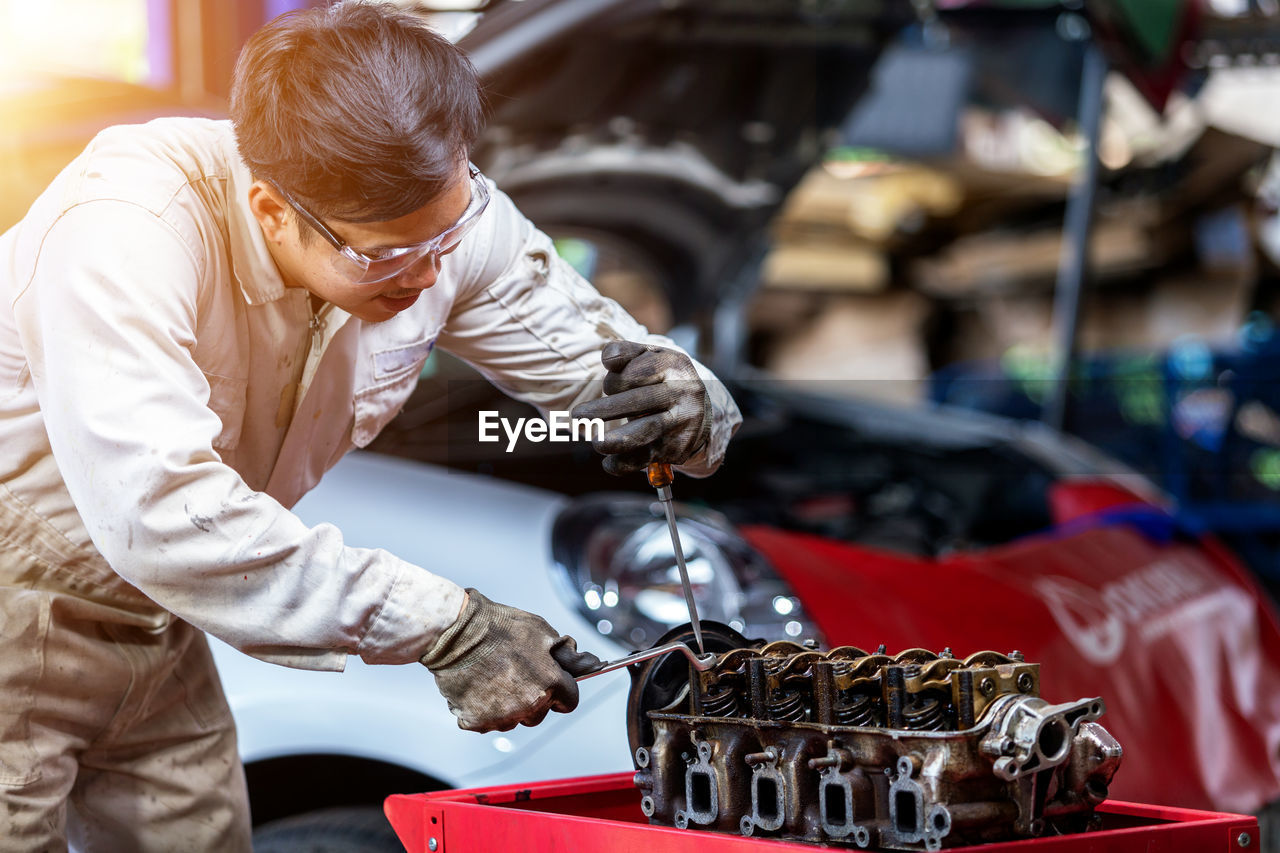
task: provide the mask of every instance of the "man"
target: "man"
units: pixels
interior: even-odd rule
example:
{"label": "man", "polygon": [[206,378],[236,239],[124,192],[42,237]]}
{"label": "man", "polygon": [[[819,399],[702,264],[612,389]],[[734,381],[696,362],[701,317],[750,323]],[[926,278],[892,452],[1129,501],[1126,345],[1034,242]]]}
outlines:
{"label": "man", "polygon": [[713,471],[739,418],[732,402],[707,371],[604,299],[557,259],[550,242],[468,163],[467,152],[482,128],[482,99],[473,68],[453,46],[390,7],[344,4],[277,19],[249,40],[234,73],[231,123],[178,118],[104,131],[0,241],[0,789],[0,837],[5,851],[61,848],[68,837],[83,851],[248,850],[248,814],[231,719],[201,630],[265,660],[296,667],[341,670],[348,655],[383,664],[425,663],[464,729],[507,729],[577,705],[575,676],[595,662],[540,619],[379,551],[349,548],[330,524],[309,529],[287,510],[349,449],[366,445],[402,406],[434,344],[460,355],[506,391],[546,409],[628,422],[597,443],[611,472],[633,470],[656,458],[696,475]]}

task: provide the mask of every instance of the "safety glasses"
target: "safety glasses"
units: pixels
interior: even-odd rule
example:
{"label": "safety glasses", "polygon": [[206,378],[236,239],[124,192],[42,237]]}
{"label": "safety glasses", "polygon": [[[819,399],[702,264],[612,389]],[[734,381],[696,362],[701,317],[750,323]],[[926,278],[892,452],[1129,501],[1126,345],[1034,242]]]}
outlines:
{"label": "safety glasses", "polygon": [[453,250],[474,227],[490,200],[487,184],[474,165],[468,164],[471,197],[467,208],[455,224],[431,240],[409,246],[365,249],[353,248],[331,231],[322,221],[275,182],[271,182],[297,214],[335,249],[332,261],[334,268],[353,284],[372,284],[385,281],[409,269],[429,255],[436,258]]}

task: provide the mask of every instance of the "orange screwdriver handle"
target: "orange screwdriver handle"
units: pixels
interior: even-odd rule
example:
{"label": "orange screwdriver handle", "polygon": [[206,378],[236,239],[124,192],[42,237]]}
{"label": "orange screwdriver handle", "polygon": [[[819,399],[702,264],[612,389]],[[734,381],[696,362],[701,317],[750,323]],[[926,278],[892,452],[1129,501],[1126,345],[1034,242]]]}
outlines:
{"label": "orange screwdriver handle", "polygon": [[673,473],[670,465],[666,463],[650,462],[647,467],[647,476],[650,486],[656,489],[660,489],[669,486],[673,483]]}

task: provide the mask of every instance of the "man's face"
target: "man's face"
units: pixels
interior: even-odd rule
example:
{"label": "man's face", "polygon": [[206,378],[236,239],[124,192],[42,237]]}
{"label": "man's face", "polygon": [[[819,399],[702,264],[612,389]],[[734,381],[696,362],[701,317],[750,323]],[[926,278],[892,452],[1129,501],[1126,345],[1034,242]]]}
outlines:
{"label": "man's face", "polygon": [[[440,270],[439,258],[429,253],[403,272],[380,282],[357,284],[345,272],[347,265],[335,262],[338,250],[301,220],[273,185],[258,180],[250,190],[250,205],[263,228],[269,246],[286,286],[306,288],[311,294],[371,323],[387,320],[414,304],[422,291],[434,285]],[[356,223],[324,219],[324,225],[350,246],[360,251],[416,245],[432,239],[454,225],[466,210],[471,197],[471,183],[463,166],[456,181],[432,202],[400,218],[383,222]]]}

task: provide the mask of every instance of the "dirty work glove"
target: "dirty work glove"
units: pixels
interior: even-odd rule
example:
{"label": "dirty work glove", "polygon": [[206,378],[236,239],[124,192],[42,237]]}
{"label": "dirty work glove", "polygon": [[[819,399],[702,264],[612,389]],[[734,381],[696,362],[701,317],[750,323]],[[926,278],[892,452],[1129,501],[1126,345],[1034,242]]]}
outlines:
{"label": "dirty work glove", "polygon": [[690,358],[684,353],[650,344],[613,340],[602,350],[602,361],[608,371],[602,388],[607,396],[579,404],[570,415],[574,418],[629,419],[627,423],[612,430],[593,442],[593,448],[606,456],[602,466],[610,473],[618,475],[643,469],[649,462],[684,463],[705,445],[709,437],[711,420],[709,395]]}
{"label": "dirty work glove", "polygon": [[518,724],[533,726],[541,722],[549,711],[569,712],[576,708],[579,696],[575,677],[599,667],[598,657],[577,650],[574,638],[558,635],[545,620],[531,613],[491,601],[474,589],[467,589],[468,599],[459,617],[420,659],[434,675],[439,689],[461,728],[481,732],[510,730]]}

